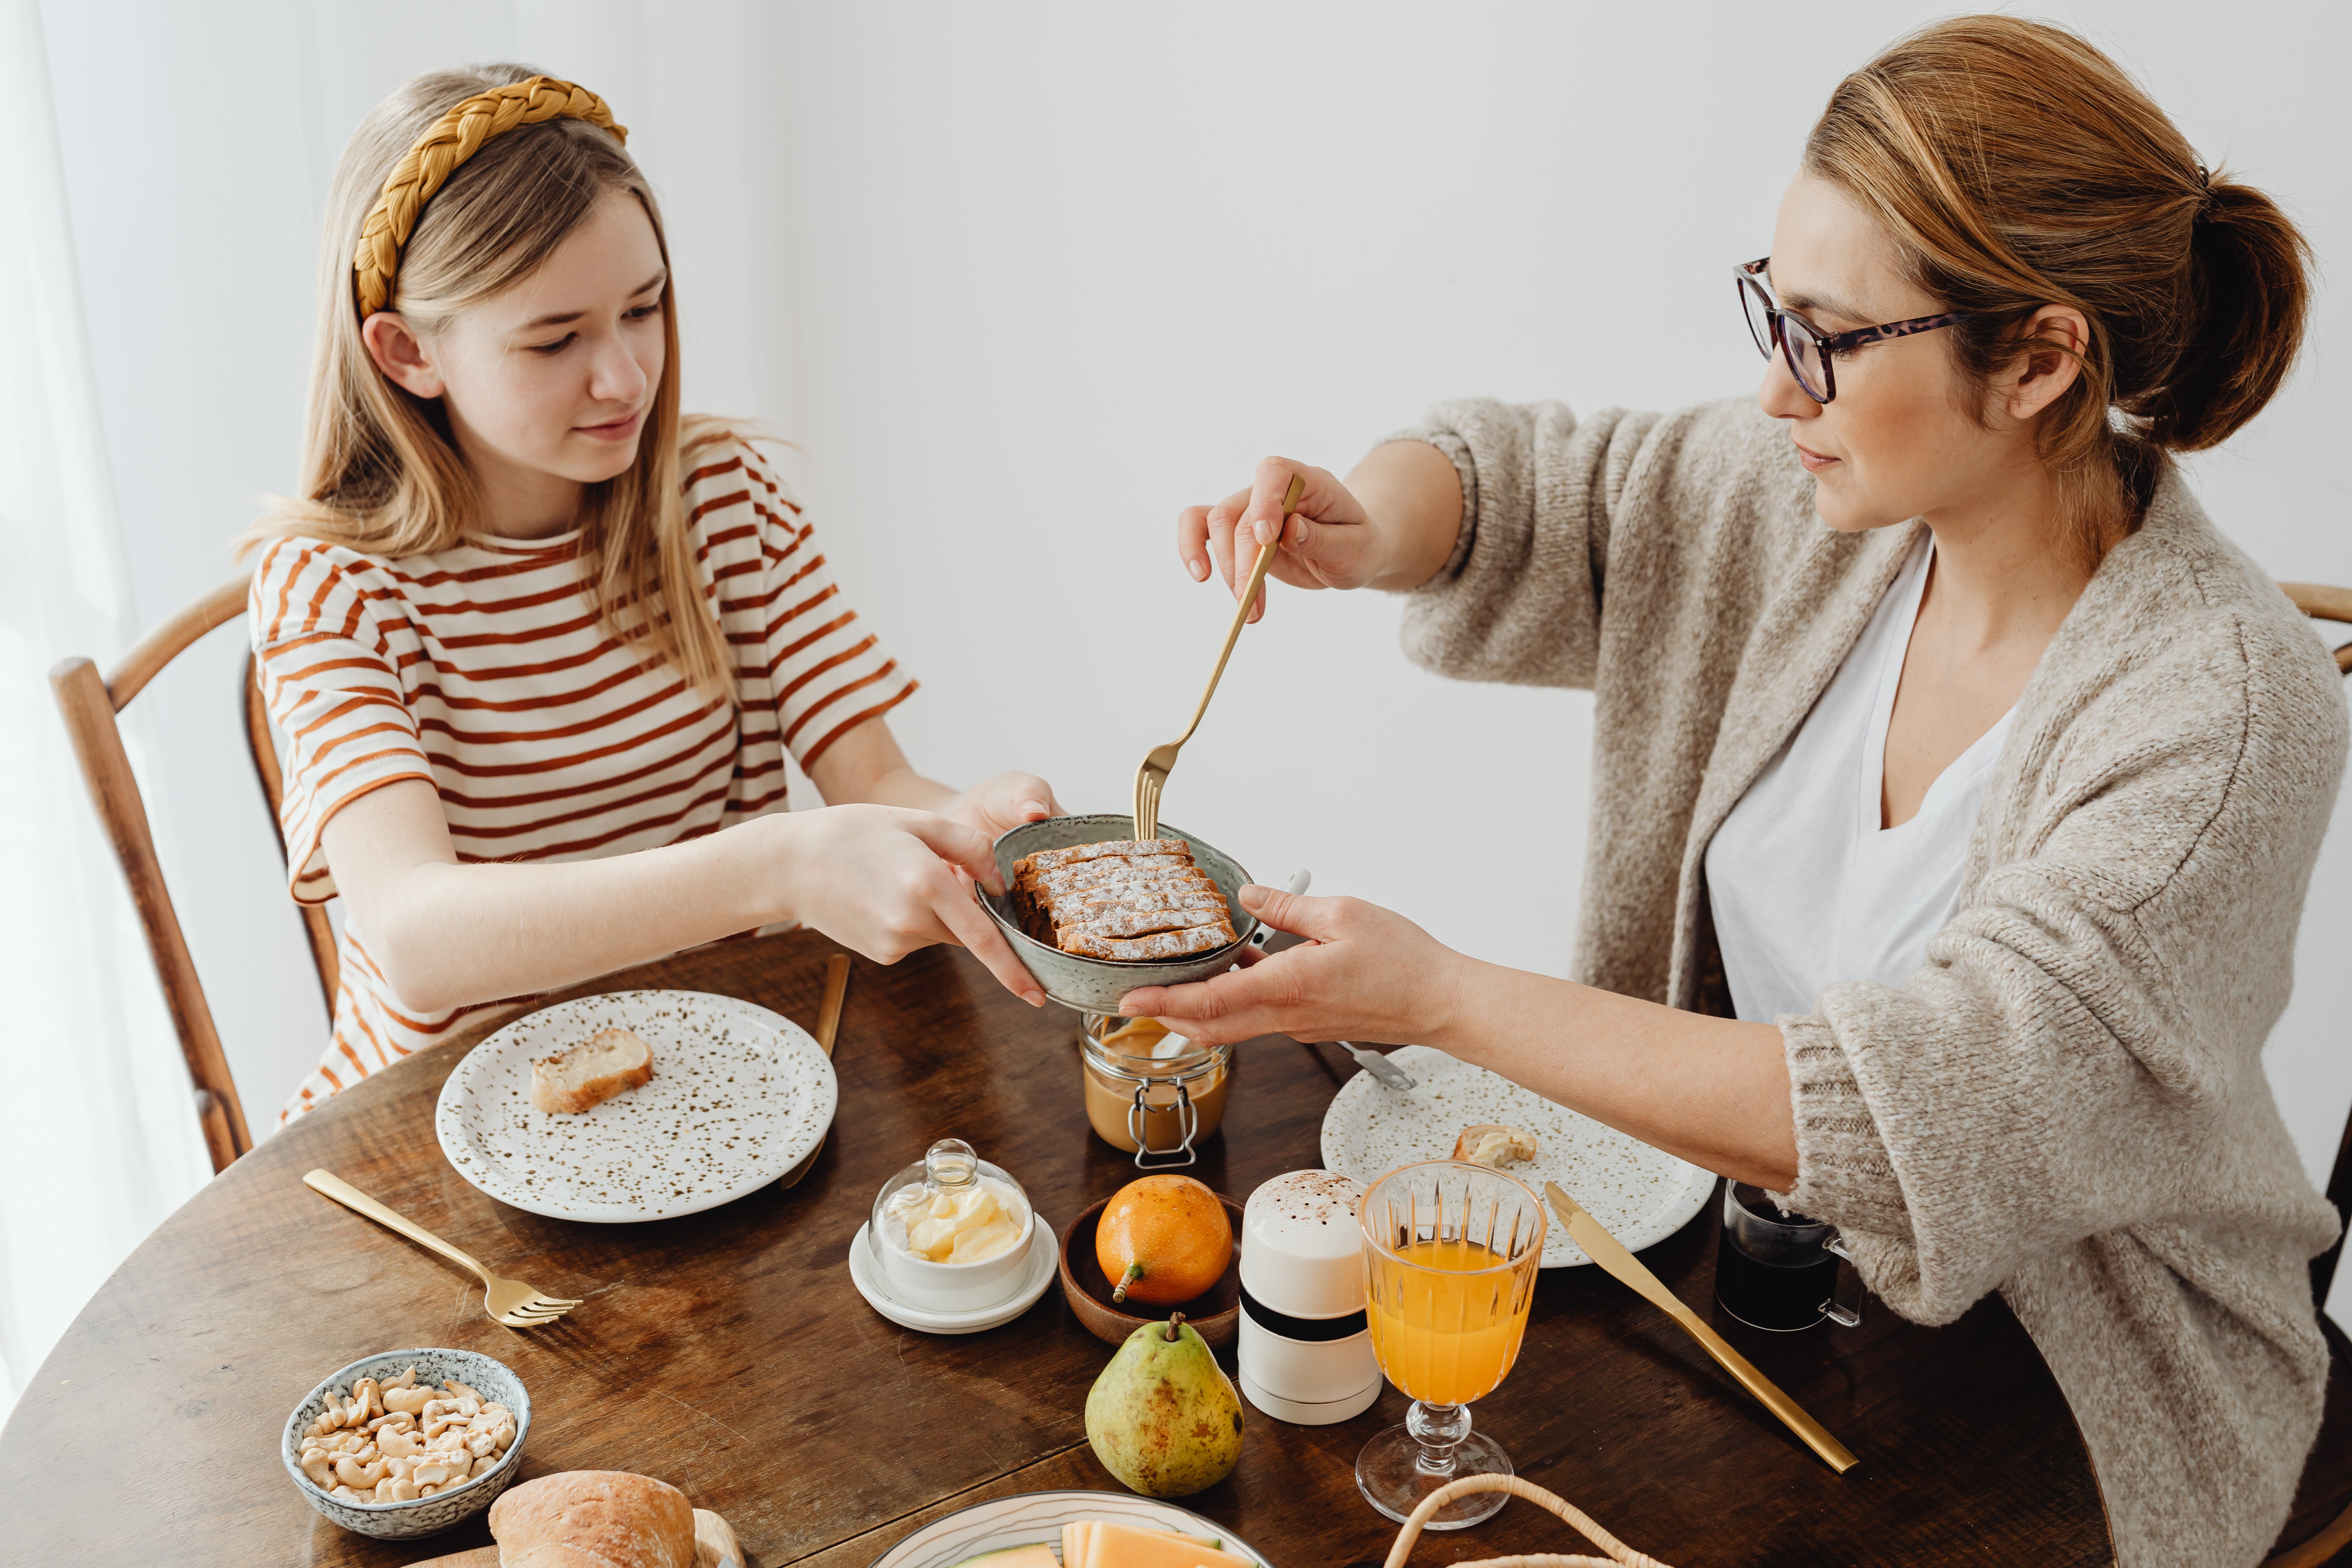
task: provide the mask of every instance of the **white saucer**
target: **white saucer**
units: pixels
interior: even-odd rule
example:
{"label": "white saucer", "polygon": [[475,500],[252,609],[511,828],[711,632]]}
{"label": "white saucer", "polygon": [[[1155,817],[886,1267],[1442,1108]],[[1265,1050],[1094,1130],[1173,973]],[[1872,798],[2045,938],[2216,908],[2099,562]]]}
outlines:
{"label": "white saucer", "polygon": [[907,1305],[891,1296],[876,1263],[868,1238],[869,1226],[861,1225],[852,1242],[848,1260],[851,1278],[858,1291],[877,1312],[898,1324],[921,1331],[947,1335],[972,1333],[1002,1325],[1023,1313],[1042,1297],[1056,1276],[1059,1246],[1055,1228],[1040,1215],[1035,1216],[1029,1253],[1029,1270],[1016,1292],[1005,1301],[986,1309],[958,1312],[933,1311]]}

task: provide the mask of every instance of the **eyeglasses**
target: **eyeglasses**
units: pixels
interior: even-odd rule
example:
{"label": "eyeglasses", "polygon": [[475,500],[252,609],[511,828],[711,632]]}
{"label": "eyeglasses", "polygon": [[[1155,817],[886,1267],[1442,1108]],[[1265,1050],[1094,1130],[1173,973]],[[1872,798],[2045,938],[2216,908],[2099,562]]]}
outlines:
{"label": "eyeglasses", "polygon": [[1780,349],[1799,386],[1818,404],[1827,405],[1836,396],[1832,356],[1868,343],[1937,330],[1972,319],[1969,312],[1948,313],[1861,328],[1830,335],[1775,304],[1767,284],[1769,257],[1736,267],[1737,280],[1745,316],[1759,353],[1769,360],[1777,346]]}

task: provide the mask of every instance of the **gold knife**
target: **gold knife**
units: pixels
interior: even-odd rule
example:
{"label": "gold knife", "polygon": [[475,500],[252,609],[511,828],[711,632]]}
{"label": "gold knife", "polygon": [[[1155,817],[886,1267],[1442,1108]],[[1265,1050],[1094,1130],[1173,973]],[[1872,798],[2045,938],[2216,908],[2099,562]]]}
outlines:
{"label": "gold knife", "polygon": [[[850,960],[846,954],[836,953],[830,957],[814,1037],[828,1058],[832,1057],[850,973]],[[780,1180],[779,1187],[787,1190],[798,1184],[806,1175],[824,1145],[823,1133],[808,1155]]]}
{"label": "gold knife", "polygon": [[1855,1457],[1683,1302],[1556,1183],[1545,1183],[1546,1193],[1574,1241],[1604,1270],[1668,1314],[1732,1375],[1840,1475],[1858,1463]]}

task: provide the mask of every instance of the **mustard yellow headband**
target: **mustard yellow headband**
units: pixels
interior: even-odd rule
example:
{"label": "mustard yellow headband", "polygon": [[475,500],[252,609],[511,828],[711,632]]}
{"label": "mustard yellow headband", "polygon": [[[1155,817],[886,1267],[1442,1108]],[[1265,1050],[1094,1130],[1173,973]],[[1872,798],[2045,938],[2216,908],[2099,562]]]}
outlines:
{"label": "mustard yellow headband", "polygon": [[447,110],[396,165],[362,226],[354,262],[356,302],[362,319],[386,308],[393,295],[403,248],[423,208],[450,175],[492,137],[519,126],[560,118],[579,118],[607,130],[625,143],[626,128],[615,123],[605,101],[583,87],[542,75],[469,97]]}

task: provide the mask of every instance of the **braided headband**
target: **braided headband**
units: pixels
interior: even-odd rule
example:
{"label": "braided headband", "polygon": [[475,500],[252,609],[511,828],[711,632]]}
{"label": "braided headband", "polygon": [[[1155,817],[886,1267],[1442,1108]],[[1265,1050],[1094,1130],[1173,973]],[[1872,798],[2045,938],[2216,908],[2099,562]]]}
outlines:
{"label": "braided headband", "polygon": [[615,123],[606,102],[588,89],[542,74],[467,98],[448,110],[396,165],[362,226],[354,260],[356,303],[362,319],[385,309],[393,294],[403,248],[425,205],[451,174],[492,137],[516,127],[560,118],[577,118],[605,129],[625,143],[626,128]]}

